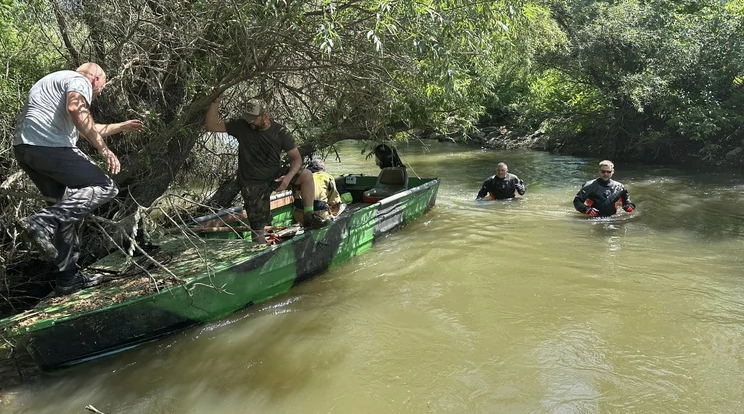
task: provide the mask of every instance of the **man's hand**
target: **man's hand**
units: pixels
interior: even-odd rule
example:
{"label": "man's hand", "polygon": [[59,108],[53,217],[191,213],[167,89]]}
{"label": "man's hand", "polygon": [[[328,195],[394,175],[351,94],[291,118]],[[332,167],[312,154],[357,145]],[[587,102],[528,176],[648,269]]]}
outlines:
{"label": "man's hand", "polygon": [[525,185],[523,180],[519,180],[519,182],[517,182],[515,187],[520,194],[523,194],[525,191],[526,190]]}
{"label": "man's hand", "polygon": [[109,172],[115,174],[119,173],[120,169],[120,163],[116,155],[108,148],[104,146],[99,152],[102,157],[106,160]]}
{"label": "man's hand", "polygon": [[[213,101],[214,104],[220,104],[221,101],[224,96],[224,93],[220,93]],[[214,87],[213,87],[209,89],[208,95],[212,95],[214,92]]]}
{"label": "man's hand", "polygon": [[587,209],[586,214],[590,217],[596,217],[599,211],[595,208],[588,208],[588,211]]}
{"label": "man's hand", "polygon": [[628,205],[624,207],[624,211],[630,213],[634,212],[634,206],[631,204]]}
{"label": "man's hand", "polygon": [[122,123],[121,124],[121,132],[139,131],[143,129],[144,125],[143,124],[140,120],[134,119],[136,120],[128,120]]}
{"label": "man's hand", "polygon": [[291,180],[291,176],[287,175],[285,175],[280,177],[275,180],[276,182],[280,182],[280,184],[275,191],[280,192],[286,190]]}

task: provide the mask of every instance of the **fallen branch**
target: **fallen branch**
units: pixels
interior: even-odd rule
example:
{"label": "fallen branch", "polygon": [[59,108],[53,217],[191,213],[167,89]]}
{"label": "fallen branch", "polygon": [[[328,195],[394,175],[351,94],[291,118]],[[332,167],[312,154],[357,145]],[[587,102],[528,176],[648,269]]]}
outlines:
{"label": "fallen branch", "polygon": [[54,202],[55,204],[58,200],[54,198],[50,197],[46,197],[42,195],[23,192],[12,190],[5,188],[0,188],[0,194],[18,198],[22,198],[33,199],[43,201]]}
{"label": "fallen branch", "polygon": [[12,184],[14,182],[20,178],[23,174],[23,171],[16,171],[18,172],[12,174],[1,184],[0,185],[0,189],[5,189],[9,188]]}
{"label": "fallen branch", "polygon": [[[169,228],[164,231],[165,234],[172,234],[184,231],[189,231],[197,234],[204,233],[236,232],[248,232],[252,229],[248,226],[238,226],[234,227],[228,226],[202,227],[188,227],[186,228],[178,226],[180,227]],[[263,228],[266,231],[276,230],[278,228],[284,228],[268,225]]]}

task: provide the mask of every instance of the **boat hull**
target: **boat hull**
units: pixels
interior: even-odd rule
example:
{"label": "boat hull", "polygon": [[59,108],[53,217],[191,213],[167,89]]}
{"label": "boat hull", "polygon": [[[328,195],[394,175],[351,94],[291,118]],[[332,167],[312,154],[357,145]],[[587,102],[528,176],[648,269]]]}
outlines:
{"label": "boat hull", "polygon": [[[360,206],[320,229],[308,231],[276,246],[256,252],[240,250],[251,244],[241,240],[205,240],[205,251],[216,252],[228,250],[223,256],[208,257],[211,262],[218,263],[212,270],[193,278],[187,284],[173,286],[155,293],[81,313],[62,314],[21,327],[9,325],[3,335],[18,345],[23,345],[39,367],[45,370],[51,370],[121,351],[207,321],[217,320],[245,308],[285,293],[297,284],[317,276],[367,250],[382,237],[418,218],[434,206],[439,183],[438,179],[432,179],[406,191],[396,194],[377,203]],[[115,290],[109,292],[90,289],[88,295],[113,295]]]}

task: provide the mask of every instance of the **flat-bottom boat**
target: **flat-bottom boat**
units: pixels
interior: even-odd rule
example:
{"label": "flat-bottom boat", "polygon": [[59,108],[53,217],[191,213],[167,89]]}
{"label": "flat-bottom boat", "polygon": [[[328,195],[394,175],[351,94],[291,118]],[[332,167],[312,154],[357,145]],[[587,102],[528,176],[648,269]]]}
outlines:
{"label": "flat-bottom boat", "polygon": [[[199,225],[161,236],[155,242],[158,248],[138,257],[131,257],[119,252],[113,253],[90,266],[107,275],[107,283],[66,296],[47,298],[31,309],[0,321],[0,332],[6,345],[17,351],[26,350],[42,370],[53,370],[128,349],[200,323],[220,319],[242,309],[285,293],[291,288],[369,249],[381,237],[421,216],[434,206],[439,185],[437,178],[412,178],[397,182],[385,182],[382,171],[380,176],[348,175],[335,180],[350,196],[351,201],[336,219],[320,229],[304,230],[292,222],[292,197],[289,193],[272,196],[272,229],[268,235],[271,245],[252,243],[249,231],[242,223],[232,224],[227,232],[212,232]],[[199,221],[221,219],[222,212]],[[239,208],[223,211],[228,215]]]}

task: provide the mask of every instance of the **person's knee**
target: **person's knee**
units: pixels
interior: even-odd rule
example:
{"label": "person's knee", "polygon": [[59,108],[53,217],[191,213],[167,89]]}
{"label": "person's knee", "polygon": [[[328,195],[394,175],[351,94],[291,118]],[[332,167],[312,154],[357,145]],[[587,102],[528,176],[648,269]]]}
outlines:
{"label": "person's knee", "polygon": [[297,183],[301,185],[310,182],[312,182],[313,178],[312,172],[311,171],[307,169],[303,169],[300,173],[298,173]]}
{"label": "person's knee", "polygon": [[118,187],[116,185],[112,180],[108,180],[106,183],[100,186],[101,190],[100,195],[100,199],[104,202],[110,201],[118,195],[119,191]]}

